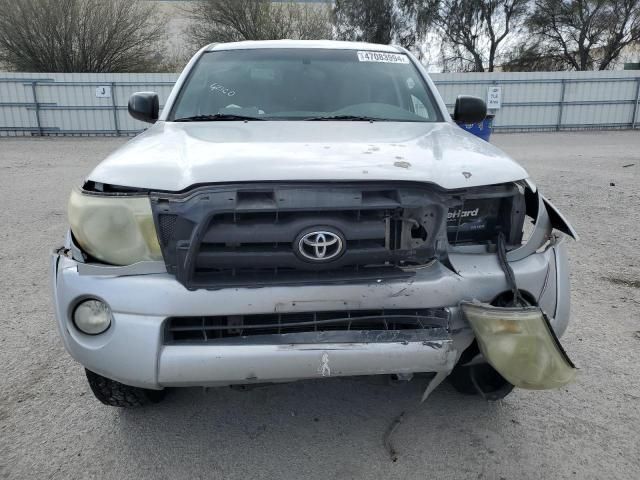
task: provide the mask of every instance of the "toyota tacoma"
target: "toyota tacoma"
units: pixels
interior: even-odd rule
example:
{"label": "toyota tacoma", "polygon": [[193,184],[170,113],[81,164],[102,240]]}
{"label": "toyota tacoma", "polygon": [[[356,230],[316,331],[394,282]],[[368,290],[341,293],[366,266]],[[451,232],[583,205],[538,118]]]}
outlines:
{"label": "toyota tacoma", "polygon": [[406,381],[415,373],[432,373],[425,397],[447,376],[457,390],[491,399],[502,398],[514,388],[542,389],[558,387],[574,380],[576,370],[558,341],[569,321],[569,279],[565,237],[578,237],[566,219],[538,190],[526,171],[500,150],[457,126],[483,121],[487,105],[478,97],[458,96],[451,115],[423,66],[405,49],[393,46],[329,41],[259,41],[209,45],[198,52],[185,68],[161,110],[157,93],[141,92],[130,97],[129,113],[152,126],[109,156],[71,194],[68,209],[70,228],[64,246],[53,250],[51,268],[57,324],[66,349],[84,368],[92,391],[103,404],[126,407],[159,401],[168,387],[258,384],[353,375],[387,375]]}

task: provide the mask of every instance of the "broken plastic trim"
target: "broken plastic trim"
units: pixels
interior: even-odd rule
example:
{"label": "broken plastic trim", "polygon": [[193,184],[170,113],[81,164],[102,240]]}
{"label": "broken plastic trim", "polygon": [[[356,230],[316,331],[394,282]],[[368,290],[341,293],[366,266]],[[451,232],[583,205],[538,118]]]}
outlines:
{"label": "broken plastic trim", "polygon": [[579,237],[575,230],[554,205],[538,192],[527,189],[525,193],[526,197],[527,214],[535,219],[534,223],[535,227],[530,237],[526,243],[519,247],[507,252],[507,261],[512,262],[517,261],[527,257],[534,253],[552,238],[552,230],[555,229],[577,240]]}
{"label": "broken plastic trim", "polygon": [[504,308],[478,302],[461,302],[461,308],[474,331],[480,348],[485,358],[507,381],[520,388],[537,390],[558,388],[575,380],[577,370],[565,352],[557,338],[546,316],[539,307]]}
{"label": "broken plastic trim", "polygon": [[573,227],[568,221],[552,203],[546,198],[542,195],[540,195],[548,214],[549,220],[552,227],[562,232],[571,237],[578,242],[579,237],[576,231]]}

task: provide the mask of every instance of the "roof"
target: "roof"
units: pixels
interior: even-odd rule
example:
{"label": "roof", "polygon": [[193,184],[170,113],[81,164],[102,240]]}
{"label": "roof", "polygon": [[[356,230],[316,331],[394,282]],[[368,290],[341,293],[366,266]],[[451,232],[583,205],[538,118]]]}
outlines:
{"label": "roof", "polygon": [[246,41],[227,43],[216,43],[209,45],[205,50],[210,51],[256,49],[270,49],[279,48],[283,49],[302,48],[329,49],[350,50],[364,50],[394,53],[402,53],[402,50],[395,46],[388,45],[358,42],[337,41],[325,40],[265,40],[263,41]]}

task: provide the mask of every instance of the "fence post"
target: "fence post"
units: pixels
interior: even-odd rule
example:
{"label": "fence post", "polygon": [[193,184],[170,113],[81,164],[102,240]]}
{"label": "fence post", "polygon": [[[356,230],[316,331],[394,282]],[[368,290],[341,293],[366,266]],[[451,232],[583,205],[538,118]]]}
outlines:
{"label": "fence post", "polygon": [[118,118],[117,105],[115,90],[116,84],[115,82],[111,82],[111,90],[112,108],[114,124],[115,131],[117,136],[119,136],[120,135],[120,131]]}
{"label": "fence post", "polygon": [[559,106],[558,115],[556,126],[556,131],[559,131],[561,127],[562,121],[563,108],[565,99],[565,97],[566,79],[561,79],[561,94]]}
{"label": "fence post", "polygon": [[637,118],[638,106],[640,98],[640,77],[636,77],[636,91],[635,102],[633,110],[631,126],[632,129],[635,129],[636,125]]}
{"label": "fence post", "polygon": [[38,132],[38,136],[42,136],[43,132],[42,125],[41,127],[40,111],[38,99],[37,94],[37,81],[31,82],[33,100],[35,104],[35,110]]}

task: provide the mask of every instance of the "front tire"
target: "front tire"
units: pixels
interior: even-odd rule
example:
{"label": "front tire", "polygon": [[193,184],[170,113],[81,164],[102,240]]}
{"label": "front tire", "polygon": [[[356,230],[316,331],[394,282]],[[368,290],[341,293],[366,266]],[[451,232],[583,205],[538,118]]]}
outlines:
{"label": "front tire", "polygon": [[104,377],[89,370],[85,369],[86,374],[89,385],[96,398],[105,405],[124,408],[133,408],[160,402],[166,394],[165,390],[153,390],[130,386]]}
{"label": "front tire", "polygon": [[459,392],[468,395],[478,395],[487,400],[496,401],[504,398],[513,391],[514,386],[505,379],[490,365],[485,363],[466,366],[457,365],[450,374],[448,378],[453,387]]}

